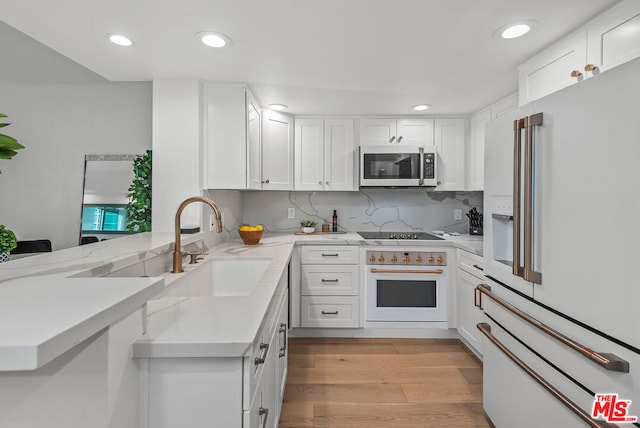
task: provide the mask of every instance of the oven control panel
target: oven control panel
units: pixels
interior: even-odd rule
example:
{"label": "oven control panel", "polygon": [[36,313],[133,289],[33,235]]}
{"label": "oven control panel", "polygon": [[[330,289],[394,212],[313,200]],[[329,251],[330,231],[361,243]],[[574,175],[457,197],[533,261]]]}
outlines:
{"label": "oven control panel", "polygon": [[447,255],[445,252],[419,251],[392,251],[387,250],[379,251],[374,251],[368,250],[366,256],[366,263],[369,265],[406,265],[437,266],[447,266]]}

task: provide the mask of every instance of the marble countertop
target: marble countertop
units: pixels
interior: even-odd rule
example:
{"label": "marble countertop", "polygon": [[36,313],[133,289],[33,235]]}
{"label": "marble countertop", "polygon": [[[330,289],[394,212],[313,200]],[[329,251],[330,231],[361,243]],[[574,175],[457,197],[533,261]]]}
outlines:
{"label": "marble countertop", "polygon": [[[30,370],[41,366],[122,316],[123,311],[132,310],[160,294],[175,281],[197,268],[187,268],[185,274],[164,274],[154,278],[99,278],[147,259],[171,252],[174,234],[153,232],[135,235],[16,260],[0,265],[0,370]],[[164,297],[148,302],[148,333],[133,345],[136,356],[223,356],[242,355],[250,346],[257,333],[294,245],[393,245],[429,247],[438,246],[452,246],[482,255],[482,237],[465,235],[449,236],[444,240],[426,241],[365,240],[356,233],[317,235],[295,235],[291,233],[267,233],[258,246],[245,246],[237,239],[208,247],[209,257],[270,257],[271,262],[253,293],[248,296],[222,297]],[[211,231],[181,237],[184,245],[210,242]]]}

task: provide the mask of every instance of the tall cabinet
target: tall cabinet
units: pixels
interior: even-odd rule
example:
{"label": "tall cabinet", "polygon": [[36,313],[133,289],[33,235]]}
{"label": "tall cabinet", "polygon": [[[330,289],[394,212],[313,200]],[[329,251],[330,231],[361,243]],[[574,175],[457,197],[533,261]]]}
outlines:
{"label": "tall cabinet", "polygon": [[356,190],[354,173],[357,169],[354,163],[354,132],[353,119],[347,118],[333,119],[311,118],[304,118],[295,120],[295,190],[317,191],[322,190],[347,191]]}
{"label": "tall cabinet", "polygon": [[248,187],[252,189],[273,190],[293,190],[294,121],[292,117],[265,109],[262,113],[262,138],[255,141],[250,141],[249,152],[250,153]]}

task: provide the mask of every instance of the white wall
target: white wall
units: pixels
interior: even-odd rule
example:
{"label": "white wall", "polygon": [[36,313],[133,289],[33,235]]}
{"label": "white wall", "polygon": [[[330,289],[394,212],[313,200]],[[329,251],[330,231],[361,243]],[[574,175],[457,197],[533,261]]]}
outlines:
{"label": "white wall", "polygon": [[13,230],[19,239],[51,239],[54,250],[77,245],[80,227],[84,158],[85,154],[141,154],[151,147],[151,85],[147,83],[121,83],[115,84],[65,85],[0,84],[0,112],[7,114],[12,125],[0,131],[15,138],[26,147],[11,160],[0,160],[0,222]]}
{"label": "white wall", "polygon": [[[420,230],[424,231],[441,230],[452,232],[468,233],[469,229],[466,214],[473,206],[482,212],[482,192],[428,192],[418,189],[370,189],[357,192],[275,192],[267,191],[242,193],[243,222],[250,224],[262,224],[270,231],[300,231],[300,220],[309,219],[317,222],[316,230],[320,230],[321,220],[326,219],[331,225],[333,209],[337,209],[339,230],[356,231],[407,231]],[[287,219],[287,210],[290,206],[296,209],[296,218],[292,220]],[[454,209],[462,209],[463,217],[461,221],[454,220]]]}

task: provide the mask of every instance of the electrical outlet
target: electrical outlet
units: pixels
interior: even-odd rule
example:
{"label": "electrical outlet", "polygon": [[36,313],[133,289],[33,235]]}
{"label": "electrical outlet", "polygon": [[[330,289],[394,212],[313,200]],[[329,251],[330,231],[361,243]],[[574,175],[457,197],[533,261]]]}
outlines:
{"label": "electrical outlet", "polygon": [[462,220],[462,209],[454,209],[454,219],[457,220]]}
{"label": "electrical outlet", "polygon": [[288,210],[288,219],[295,219],[295,208],[293,207],[289,207]]}

